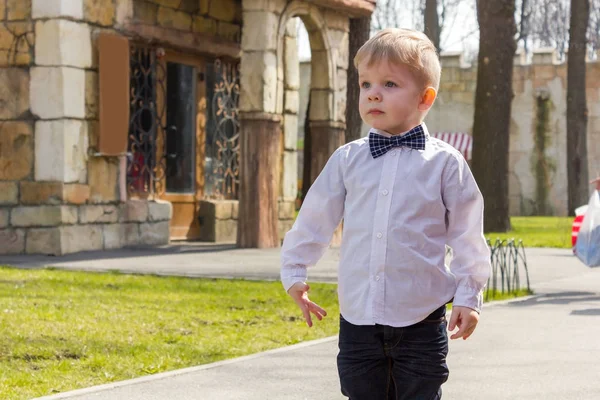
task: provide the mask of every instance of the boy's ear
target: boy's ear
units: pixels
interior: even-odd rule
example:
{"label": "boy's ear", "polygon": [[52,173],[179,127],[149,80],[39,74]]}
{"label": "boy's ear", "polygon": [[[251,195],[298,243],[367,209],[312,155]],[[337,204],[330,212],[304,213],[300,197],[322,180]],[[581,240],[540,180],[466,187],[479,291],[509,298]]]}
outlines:
{"label": "boy's ear", "polygon": [[422,111],[426,111],[430,109],[434,102],[436,98],[437,94],[436,90],[432,87],[427,87],[423,93],[419,104],[419,110]]}

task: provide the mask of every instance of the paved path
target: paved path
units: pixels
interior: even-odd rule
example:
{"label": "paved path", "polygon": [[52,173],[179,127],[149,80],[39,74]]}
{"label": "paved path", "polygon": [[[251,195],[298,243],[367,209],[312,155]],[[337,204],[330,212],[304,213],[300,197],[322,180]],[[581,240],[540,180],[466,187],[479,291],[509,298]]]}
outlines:
{"label": "paved path", "polygon": [[[600,398],[600,338],[600,269],[589,269],[576,260],[568,250],[528,249],[527,254],[535,296],[517,301],[497,303],[485,307],[480,325],[475,335],[467,341],[452,341],[448,360],[451,370],[450,380],[444,387],[444,400],[484,399],[488,400],[527,399],[591,400]],[[195,400],[261,399],[302,400],[340,399],[335,363],[337,343],[334,337],[246,357],[47,397],[42,399],[110,400],[154,399]],[[60,268],[95,270],[118,270],[131,272],[204,276],[243,277],[254,279],[278,279],[278,250],[239,250],[223,247],[182,245],[155,250],[124,250],[108,253],[95,253],[60,258],[46,257],[0,257],[0,262],[27,267],[50,265]],[[331,250],[310,274],[312,280],[335,281],[337,250]]]}

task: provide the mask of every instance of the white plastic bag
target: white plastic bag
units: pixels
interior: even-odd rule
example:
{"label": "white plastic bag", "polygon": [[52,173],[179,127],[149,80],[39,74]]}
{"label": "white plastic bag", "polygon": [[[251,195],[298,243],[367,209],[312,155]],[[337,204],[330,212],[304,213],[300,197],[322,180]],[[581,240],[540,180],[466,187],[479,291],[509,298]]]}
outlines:
{"label": "white plastic bag", "polygon": [[600,266],[600,196],[598,191],[594,191],[590,198],[587,209],[579,230],[575,250],[576,256],[586,265],[590,267]]}

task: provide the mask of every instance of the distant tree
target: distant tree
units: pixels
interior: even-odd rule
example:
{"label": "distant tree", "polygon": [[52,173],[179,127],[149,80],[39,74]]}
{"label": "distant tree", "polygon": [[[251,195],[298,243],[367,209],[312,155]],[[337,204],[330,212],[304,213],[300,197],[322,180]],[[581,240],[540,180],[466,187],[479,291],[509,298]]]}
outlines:
{"label": "distant tree", "polygon": [[474,175],[483,194],[485,203],[484,214],[484,231],[504,232],[510,229],[508,194],[508,175],[509,129],[511,117],[513,60],[516,48],[515,0],[478,0],[477,11],[480,33],[475,111],[473,130],[473,152],[472,167]]}
{"label": "distant tree", "polygon": [[441,49],[440,46],[440,38],[441,30],[439,22],[438,7],[438,0],[426,0],[425,4],[424,17],[424,32],[434,44],[439,53]]}
{"label": "distant tree", "polygon": [[567,84],[567,148],[568,204],[569,213],[574,216],[574,208],[587,203],[589,194],[588,173],[587,140],[586,138],[588,114],[586,99],[586,60],[587,44],[586,35],[590,14],[590,0],[572,0],[570,21]]}
{"label": "distant tree", "polygon": [[347,83],[346,118],[346,142],[350,142],[361,137],[362,120],[358,111],[360,88],[358,84],[358,72],[354,66],[354,58],[358,50],[369,38],[371,22],[371,17],[363,17],[350,20],[349,45],[348,60]]}
{"label": "distant tree", "polygon": [[[435,45],[439,53],[443,47],[442,39],[444,30],[452,30],[458,18],[457,12],[459,4],[462,0],[378,0],[376,9],[372,16],[371,31],[377,31],[389,27],[408,27],[425,32]],[[465,35],[468,36],[474,32],[470,32]]]}

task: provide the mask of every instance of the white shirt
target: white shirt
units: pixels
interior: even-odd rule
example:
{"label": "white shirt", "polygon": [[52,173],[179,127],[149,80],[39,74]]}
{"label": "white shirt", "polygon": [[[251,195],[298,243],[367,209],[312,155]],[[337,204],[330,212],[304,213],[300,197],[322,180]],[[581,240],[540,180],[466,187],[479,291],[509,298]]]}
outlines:
{"label": "white shirt", "polygon": [[[307,267],[315,265],[330,243],[333,233],[343,218],[342,244],[338,274],[338,294],[341,314],[349,322],[356,325],[370,325],[379,324],[397,327],[407,326],[421,321],[437,308],[454,298],[453,306],[466,306],[479,312],[482,305],[482,292],[490,274],[490,251],[483,235],[483,199],[469,168],[459,151],[442,141],[431,137],[423,123],[426,140],[425,150],[415,150],[404,147],[394,148],[375,160],[370,153],[368,137],[343,145],[335,151],[307,194],[296,221],[285,237],[282,249],[281,279],[286,291],[296,282],[306,282]],[[445,244],[453,248],[454,256],[449,267],[445,265]],[[386,132],[374,132],[389,136]]]}

